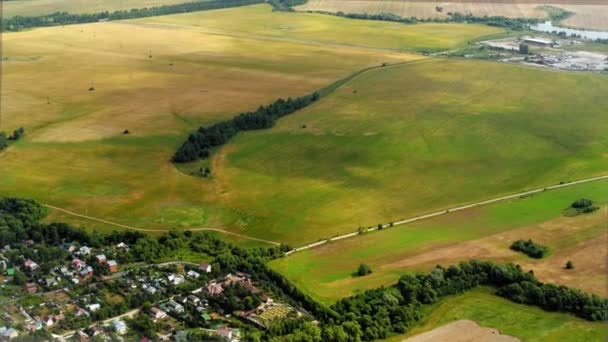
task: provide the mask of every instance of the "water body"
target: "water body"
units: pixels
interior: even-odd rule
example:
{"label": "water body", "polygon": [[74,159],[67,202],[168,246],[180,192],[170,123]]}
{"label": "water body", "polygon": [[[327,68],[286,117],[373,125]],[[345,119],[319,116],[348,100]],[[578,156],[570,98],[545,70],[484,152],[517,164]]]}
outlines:
{"label": "water body", "polygon": [[530,26],[530,29],[537,31],[552,33],[553,32],[565,32],[569,36],[573,34],[580,35],[582,38],[595,40],[598,39],[608,39],[608,32],[600,31],[584,30],[554,26],[551,21],[546,21],[546,22],[533,25]]}

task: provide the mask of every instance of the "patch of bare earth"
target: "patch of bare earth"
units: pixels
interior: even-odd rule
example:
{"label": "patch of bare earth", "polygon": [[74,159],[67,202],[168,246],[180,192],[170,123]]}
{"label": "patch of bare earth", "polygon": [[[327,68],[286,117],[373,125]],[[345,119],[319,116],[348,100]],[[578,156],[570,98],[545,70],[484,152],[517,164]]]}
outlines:
{"label": "patch of bare earth", "polygon": [[[447,265],[470,259],[491,260],[499,262],[516,262],[526,269],[532,269],[541,281],[570,286],[601,295],[607,295],[608,288],[608,208],[604,207],[596,213],[572,217],[561,217],[538,224],[523,227],[493,235],[480,239],[408,252],[400,256],[398,260],[382,265],[381,269],[403,269],[424,270],[429,269],[438,264]],[[543,259],[532,259],[513,251],[509,247],[512,242],[519,239],[531,239],[536,242],[550,247],[551,255]],[[568,270],[563,267],[569,259],[575,264],[575,270]]]}
{"label": "patch of bare earth", "polygon": [[403,342],[424,342],[439,341],[462,342],[514,342],[521,341],[517,338],[506,335],[501,335],[496,329],[483,327],[479,326],[476,322],[469,320],[458,320],[424,333],[403,340]]}

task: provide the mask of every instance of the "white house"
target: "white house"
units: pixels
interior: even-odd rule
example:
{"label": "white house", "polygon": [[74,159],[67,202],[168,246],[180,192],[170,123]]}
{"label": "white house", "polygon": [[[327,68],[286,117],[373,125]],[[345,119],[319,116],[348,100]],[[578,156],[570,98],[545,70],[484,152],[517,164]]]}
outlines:
{"label": "white house", "polygon": [[164,319],[166,316],[166,312],[156,307],[152,307],[150,310],[150,314],[153,320],[157,320]]}
{"label": "white house", "polygon": [[210,264],[204,262],[200,264],[200,268],[203,272],[208,273],[210,273],[212,270],[212,268]]}
{"label": "white house", "polygon": [[90,304],[86,306],[87,308],[90,312],[94,312],[101,308],[100,304],[96,303],[94,304]]}
{"label": "white house", "polygon": [[112,322],[112,326],[115,331],[117,334],[122,335],[126,333],[127,331],[127,326],[124,321],[120,320],[115,320]]}

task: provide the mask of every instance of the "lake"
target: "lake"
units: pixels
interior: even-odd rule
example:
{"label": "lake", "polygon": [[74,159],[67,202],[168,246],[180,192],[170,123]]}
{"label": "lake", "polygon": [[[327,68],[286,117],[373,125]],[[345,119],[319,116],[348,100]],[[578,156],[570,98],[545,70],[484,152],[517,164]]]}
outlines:
{"label": "lake", "polygon": [[530,29],[537,31],[552,33],[553,32],[565,32],[569,36],[573,34],[580,35],[582,38],[595,40],[598,39],[608,39],[608,32],[587,30],[584,30],[554,26],[551,21],[546,21],[546,22],[533,25],[530,26]]}

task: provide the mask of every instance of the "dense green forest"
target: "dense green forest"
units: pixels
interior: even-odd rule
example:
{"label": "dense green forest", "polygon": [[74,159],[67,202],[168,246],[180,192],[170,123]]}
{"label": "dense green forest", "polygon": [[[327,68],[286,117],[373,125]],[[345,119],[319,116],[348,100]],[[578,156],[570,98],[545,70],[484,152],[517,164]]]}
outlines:
{"label": "dense green forest", "polygon": [[[66,241],[97,246],[126,242],[133,247],[126,261],[153,262],[170,255],[176,250],[186,248],[214,257],[214,269],[217,274],[238,271],[247,272],[259,286],[278,298],[310,313],[320,324],[313,324],[310,317],[282,321],[264,331],[255,331],[248,338],[254,341],[369,341],[408,331],[423,315],[422,306],[436,302],[444,296],[462,293],[481,285],[496,288],[496,294],[518,303],[538,306],[549,311],[567,312],[590,321],[608,321],[608,299],[563,286],[540,283],[532,272],[526,272],[515,264],[498,265],[489,262],[469,261],[447,267],[438,266],[429,273],[404,275],[393,286],[370,290],[341,300],[330,307],[323,306],[301,291],[279,273],[272,270],[266,265],[269,260],[282,257],[290,248],[286,245],[269,248],[244,249],[225,242],[205,232],[200,233],[171,231],[157,238],[130,231],[115,232],[104,235],[93,233],[62,223],[40,223],[47,213],[46,209],[34,201],[14,198],[0,198],[0,245],[10,245],[19,253],[32,253],[31,249],[24,248],[21,241],[31,239],[36,243],[38,252],[47,248],[59,254],[62,249],[55,247]],[[227,301],[213,304],[220,306],[226,305],[234,309],[250,308],[258,302],[259,298],[252,298],[250,304],[229,299],[251,295],[238,288],[228,290],[235,296],[229,296]],[[107,310],[100,318],[122,312],[128,307],[136,307],[143,304],[146,298],[138,296]],[[48,260],[40,259],[43,263],[58,257],[52,253],[48,253]]]}
{"label": "dense green forest", "polygon": [[209,156],[211,148],[223,145],[239,132],[244,131],[269,128],[273,126],[278,119],[305,107],[319,99],[319,95],[316,91],[315,93],[294,99],[288,98],[287,100],[279,99],[267,106],[261,106],[254,112],[250,112],[242,113],[229,120],[217,123],[208,127],[200,127],[196,132],[191,134],[185,142],[181,145],[172,158],[173,162],[180,163],[188,162]]}
{"label": "dense green forest", "polygon": [[65,12],[58,12],[48,15],[32,17],[22,16],[17,16],[9,18],[3,18],[2,23],[2,31],[19,31],[25,29],[34,27],[55,26],[113,20],[120,20],[190,12],[216,9],[249,5],[263,2],[263,0],[212,0],[210,1],[200,1],[177,4],[127,10],[119,10],[112,12],[105,11],[97,13],[85,14],[72,14]]}

